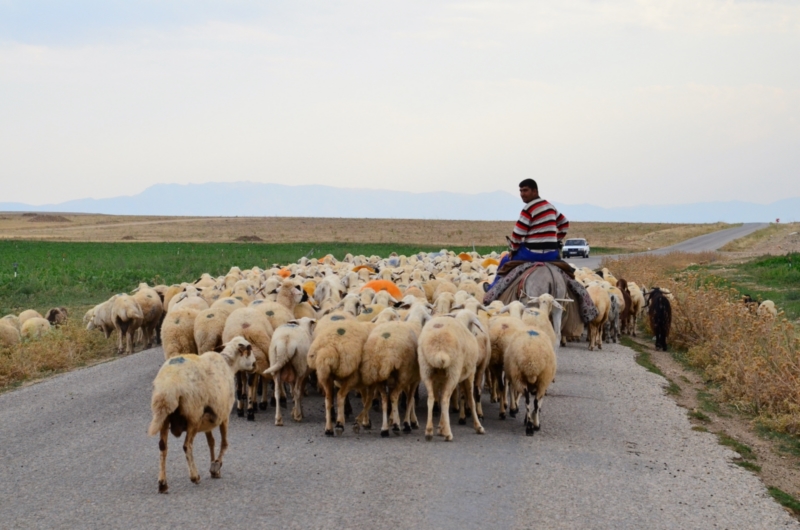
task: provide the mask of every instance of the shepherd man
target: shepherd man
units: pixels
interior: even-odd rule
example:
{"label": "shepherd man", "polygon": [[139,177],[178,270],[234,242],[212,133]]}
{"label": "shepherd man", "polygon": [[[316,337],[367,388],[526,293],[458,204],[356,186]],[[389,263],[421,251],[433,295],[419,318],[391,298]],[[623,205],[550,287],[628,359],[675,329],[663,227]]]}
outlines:
{"label": "shepherd man", "polygon": [[534,180],[529,178],[522,181],[519,185],[520,196],[525,205],[516,224],[511,236],[508,240],[511,252],[510,259],[520,261],[547,262],[560,260],[560,250],[569,228],[569,222],[565,216],[557,211],[553,205],[539,196],[538,185]]}

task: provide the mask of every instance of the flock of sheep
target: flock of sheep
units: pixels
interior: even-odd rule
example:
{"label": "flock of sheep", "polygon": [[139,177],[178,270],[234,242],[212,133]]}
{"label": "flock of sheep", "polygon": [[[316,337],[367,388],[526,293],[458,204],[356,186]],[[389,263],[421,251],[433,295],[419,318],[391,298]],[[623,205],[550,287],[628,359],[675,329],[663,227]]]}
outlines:
{"label": "flock of sheep", "polygon": [[38,312],[32,309],[25,310],[18,315],[9,314],[0,319],[0,346],[10,347],[19,343],[23,340],[32,340],[40,338],[56,327],[65,323],[68,317],[68,310],[63,307],[51,308],[44,317]]}
{"label": "flock of sheep", "polygon": [[[481,392],[488,386],[492,403],[499,403],[499,417],[516,416],[521,398],[525,399],[524,431],[530,436],[541,427],[540,412],[547,388],[555,378],[558,348],[565,339],[552,328],[553,314],[562,310],[565,302],[545,293],[523,302],[483,304],[484,286],[494,280],[500,256],[443,252],[384,258],[347,255],[341,262],[330,256],[266,270],[233,268],[223,277],[206,274],[193,283],[151,287],[143,283],[131,294],[118,294],[86,313],[87,329],[100,329],[108,336],[116,329],[120,351],[132,352],[136,340],[148,348],[160,339],[166,359],[153,384],[151,435],[160,435],[159,492],[167,492],[165,464],[169,431],[177,437],[186,432],[184,447],[192,482],[200,481],[192,453],[194,435],[204,432],[211,450],[211,475],[218,478],[227,442],[228,413],[235,405],[238,415],[254,421],[257,409],[265,410],[272,394],[275,404],[291,395],[293,421],[303,420],[302,400],[310,380],[325,395],[325,435],[342,434],[351,391],[359,392],[363,406],[352,428],[371,428],[369,412],[374,400],[380,400],[382,437],[419,428],[415,410],[419,384],[424,384],[427,397],[426,440],[436,435],[452,441],[449,410],[458,410],[459,424],[466,424],[468,414],[476,433],[483,434]],[[635,333],[635,320],[644,308],[643,290],[631,282],[615,279],[607,269],[596,272],[583,268],[574,274],[586,287],[600,315],[586,327],[590,346],[602,347],[602,341],[616,341],[621,332]],[[211,430],[220,427],[221,445],[217,455]],[[275,425],[284,425],[280,405],[275,406]],[[433,422],[436,405],[441,413],[436,431]]]}

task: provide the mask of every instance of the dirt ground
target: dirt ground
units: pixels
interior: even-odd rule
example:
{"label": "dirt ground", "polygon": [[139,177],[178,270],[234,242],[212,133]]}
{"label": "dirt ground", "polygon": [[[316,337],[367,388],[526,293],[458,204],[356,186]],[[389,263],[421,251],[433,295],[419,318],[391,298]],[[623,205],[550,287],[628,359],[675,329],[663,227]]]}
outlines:
{"label": "dirt ground", "polygon": [[[514,221],[467,221],[376,219],[247,217],[174,217],[118,216],[86,214],[60,214],[0,213],[0,238],[34,240],[111,242],[118,241],[159,241],[210,242],[261,241],[272,243],[295,242],[337,242],[421,244],[435,246],[505,246],[505,238],[513,228]],[[593,223],[592,223],[572,222],[568,236],[586,238],[592,246],[631,252],[672,245],[686,239],[725,228],[724,224]]]}
{"label": "dirt ground", "polygon": [[800,466],[800,458],[777,451],[778,443],[766,440],[757,434],[751,420],[734,411],[729,411],[721,404],[718,414],[702,408],[697,392],[710,392],[699,374],[686,369],[668,353],[654,350],[652,344],[642,339],[634,339],[649,352],[652,360],[670,381],[678,385],[681,390],[679,394],[673,396],[679,405],[691,412],[700,411],[710,420],[705,422],[692,416],[691,420],[698,429],[705,429],[714,433],[723,433],[737,441],[750,447],[756,458],[752,462],[762,469],[757,473],[767,487],[776,487],[796,497],[800,495],[800,475],[797,471]]}
{"label": "dirt ground", "polygon": [[720,250],[727,252],[733,257],[749,258],[754,256],[769,255],[780,255],[800,252],[800,223],[773,224],[767,228],[740,239],[733,241]]}

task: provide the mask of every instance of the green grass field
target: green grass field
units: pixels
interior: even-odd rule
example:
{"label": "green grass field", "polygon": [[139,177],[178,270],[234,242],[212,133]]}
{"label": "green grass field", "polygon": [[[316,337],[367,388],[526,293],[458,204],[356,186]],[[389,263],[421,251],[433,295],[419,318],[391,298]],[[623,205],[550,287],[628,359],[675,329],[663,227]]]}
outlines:
{"label": "green grass field", "polygon": [[[70,243],[15,241],[0,241],[0,315],[32,308],[43,311],[53,306],[79,307],[96,304],[119,292],[128,292],[144,281],[152,285],[192,281],[205,272],[215,275],[225,274],[235,264],[243,269],[255,266],[267,268],[276,263],[283,264],[293,263],[303,256],[321,257],[329,253],[340,259],[347,253],[387,256],[392,252],[409,255],[421,251],[438,251],[439,248],[413,246],[397,244],[347,244],[335,243],[313,244],[203,243]],[[502,249],[478,247],[476,251],[484,253]],[[454,251],[473,250],[454,247]],[[17,277],[14,276],[14,264],[17,264]]]}
{"label": "green grass field", "polygon": [[791,319],[800,319],[800,254],[794,253],[781,256],[764,256],[745,263],[732,266],[728,264],[708,267],[710,271],[722,277],[724,281],[744,294],[750,294],[754,299],[763,300],[769,299],[775,302],[779,309],[785,311],[787,317]]}

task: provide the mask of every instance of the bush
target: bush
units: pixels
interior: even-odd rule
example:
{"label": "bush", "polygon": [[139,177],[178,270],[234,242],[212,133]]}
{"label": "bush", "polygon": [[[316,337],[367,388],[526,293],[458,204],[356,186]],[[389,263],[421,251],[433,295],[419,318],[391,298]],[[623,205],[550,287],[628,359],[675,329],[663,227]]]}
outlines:
{"label": "bush", "polygon": [[780,313],[777,318],[758,316],[754,307],[743,304],[738,290],[726,286],[718,278],[699,272],[677,272],[693,263],[707,263],[715,259],[713,255],[676,254],[663,256],[640,256],[604,261],[603,265],[620,277],[640,282],[650,287],[657,285],[672,291],[672,326],[668,342],[672,346],[686,351],[689,362],[703,371],[708,379],[719,384],[722,399],[743,410],[754,414],[773,428],[793,434],[800,434],[800,340],[797,328]]}

